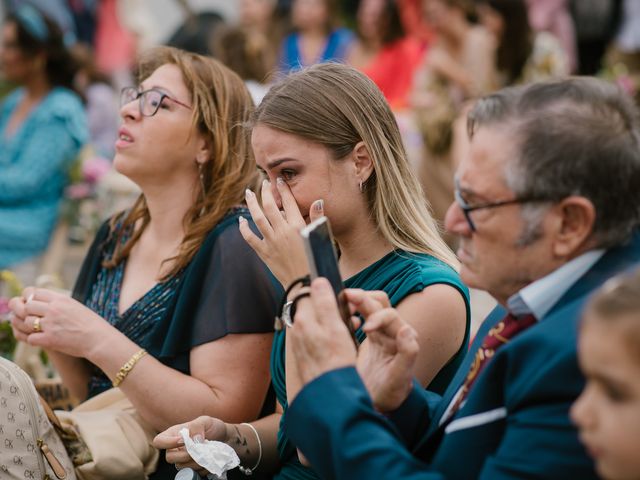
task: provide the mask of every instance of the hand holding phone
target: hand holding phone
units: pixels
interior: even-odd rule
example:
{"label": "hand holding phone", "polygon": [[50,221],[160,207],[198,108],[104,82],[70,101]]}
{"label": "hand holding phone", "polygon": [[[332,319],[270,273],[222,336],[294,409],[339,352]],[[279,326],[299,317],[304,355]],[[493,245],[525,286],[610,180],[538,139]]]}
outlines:
{"label": "hand holding phone", "polygon": [[323,216],[306,226],[301,232],[309,265],[311,279],[322,277],[327,278],[331,285],[335,294],[339,310],[342,318],[349,331],[353,341],[357,348],[359,344],[356,338],[349,308],[344,292],[344,288],[337,261],[337,257],[329,222],[327,217]]}

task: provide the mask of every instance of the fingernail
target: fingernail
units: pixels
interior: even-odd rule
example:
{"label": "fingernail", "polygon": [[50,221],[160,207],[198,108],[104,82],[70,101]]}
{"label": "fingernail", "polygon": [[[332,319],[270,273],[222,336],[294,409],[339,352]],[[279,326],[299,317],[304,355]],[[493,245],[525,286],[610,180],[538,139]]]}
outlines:
{"label": "fingernail", "polygon": [[314,211],[318,212],[322,212],[323,210],[324,204],[323,199],[315,201],[313,207]]}
{"label": "fingernail", "polygon": [[270,181],[265,179],[262,184],[263,189],[268,188],[270,187],[271,183]]}
{"label": "fingernail", "polygon": [[28,303],[32,301],[34,297],[34,293],[31,293],[28,297],[26,301],[26,303]]}
{"label": "fingernail", "polygon": [[195,443],[202,443],[204,441],[204,437],[202,435],[198,434],[194,436],[193,439]]}
{"label": "fingernail", "polygon": [[252,198],[256,195],[249,189],[246,189],[245,192],[245,197],[248,198]]}
{"label": "fingernail", "polygon": [[278,187],[283,186],[284,184],[284,179],[282,177],[278,176],[276,180],[276,183]]}
{"label": "fingernail", "polygon": [[245,223],[247,221],[243,216],[239,216],[238,220],[239,224]]}

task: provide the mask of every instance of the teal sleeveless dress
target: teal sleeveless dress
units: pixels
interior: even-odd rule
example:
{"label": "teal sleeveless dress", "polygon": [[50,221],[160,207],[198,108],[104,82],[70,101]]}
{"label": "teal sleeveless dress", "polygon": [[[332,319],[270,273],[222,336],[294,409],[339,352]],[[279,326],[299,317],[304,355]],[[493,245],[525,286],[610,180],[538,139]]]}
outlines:
{"label": "teal sleeveless dress", "polygon": [[[430,285],[439,284],[447,284],[458,290],[464,299],[466,307],[466,325],[464,339],[460,348],[452,358],[441,370],[426,389],[442,394],[453,377],[463,359],[469,339],[470,315],[469,293],[467,288],[462,282],[457,272],[443,262],[427,254],[418,254],[395,250],[345,281],[345,287],[385,291],[390,299],[391,305],[395,307],[408,295],[419,292]],[[313,470],[300,464],[295,447],[285,435],[282,428],[288,406],[286,394],[285,359],[285,331],[280,331],[275,334],[271,355],[271,369],[272,381],[278,401],[284,410],[278,434],[278,449],[282,465],[281,470],[274,476],[274,480],[318,480],[319,478]],[[355,333],[361,343],[365,338],[365,334],[360,329]]]}

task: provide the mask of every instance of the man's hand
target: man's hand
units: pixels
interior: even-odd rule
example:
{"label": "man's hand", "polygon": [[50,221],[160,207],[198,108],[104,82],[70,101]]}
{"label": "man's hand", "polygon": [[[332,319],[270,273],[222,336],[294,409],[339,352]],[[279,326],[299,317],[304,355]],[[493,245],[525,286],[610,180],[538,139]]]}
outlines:
{"label": "man's hand", "polygon": [[396,309],[391,308],[388,298],[384,292],[368,292],[361,290],[347,290],[347,297],[351,305],[366,318],[363,329],[368,338],[359,351],[357,362],[357,369],[368,391],[377,410],[383,412],[394,411],[406,399],[412,388],[413,369],[419,350],[416,332],[410,325],[401,319]]}
{"label": "man's hand", "polygon": [[302,299],[298,303],[293,326],[287,334],[287,341],[291,341],[291,348],[295,357],[301,382],[305,384],[326,372],[335,369],[356,364],[356,350],[349,332],[340,315],[333,290],[327,279],[319,278],[312,282],[311,289],[311,299]]}
{"label": "man's hand", "polygon": [[[360,312],[366,319],[363,329],[367,336],[367,340],[357,353],[357,369],[377,409],[384,412],[396,409],[406,398],[412,387],[412,374],[419,348],[416,331],[398,316],[398,312],[390,306],[389,300],[384,292],[368,292],[361,290],[345,290],[351,310]],[[287,336],[296,360],[301,381],[305,384],[328,371],[356,364],[356,351],[347,328],[339,313],[334,293],[328,281],[320,277],[311,284],[311,300],[306,299],[299,302],[293,325]]]}

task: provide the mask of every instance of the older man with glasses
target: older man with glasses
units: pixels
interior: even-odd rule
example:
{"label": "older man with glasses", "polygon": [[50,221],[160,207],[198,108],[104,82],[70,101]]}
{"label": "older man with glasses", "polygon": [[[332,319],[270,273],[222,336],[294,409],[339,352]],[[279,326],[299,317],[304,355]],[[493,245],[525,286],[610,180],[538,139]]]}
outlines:
{"label": "older man with glasses", "polygon": [[469,115],[470,153],[461,162],[456,175],[456,200],[446,215],[446,228],[460,237],[461,276],[468,285],[488,291],[500,304],[483,323],[463,364],[442,399],[411,384],[410,374],[417,348],[412,330],[382,296],[349,291],[350,302],[364,317],[371,345],[357,355],[337,311],[329,285],[321,279],[313,283],[311,299],[301,301],[289,337],[301,380],[306,384],[293,400],[285,420],[286,432],[323,478],[348,479],[382,478],[405,479],[596,479],[591,459],[582,447],[567,412],[585,384],[576,361],[576,332],[582,306],[590,294],[615,274],[640,263],[640,120],[634,104],[614,87],[596,79],[576,78],[504,90],[479,100]]}

